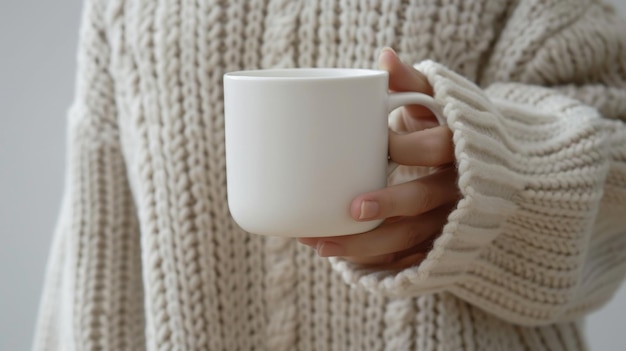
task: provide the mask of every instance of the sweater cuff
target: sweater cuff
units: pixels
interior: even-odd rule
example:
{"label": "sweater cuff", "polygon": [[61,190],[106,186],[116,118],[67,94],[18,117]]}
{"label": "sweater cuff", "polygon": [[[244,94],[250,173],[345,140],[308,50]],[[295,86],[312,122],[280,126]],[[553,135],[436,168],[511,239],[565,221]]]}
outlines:
{"label": "sweater cuff", "polygon": [[524,187],[524,180],[515,168],[519,166],[512,162],[515,158],[510,148],[507,148],[507,139],[504,127],[495,106],[481,89],[471,82],[441,65],[431,61],[424,61],[414,67],[427,77],[434,90],[434,98],[442,107],[448,125],[452,132],[459,178],[458,183],[461,199],[449,216],[441,234],[435,241],[432,249],[420,265],[397,271],[381,271],[351,263],[340,258],[330,258],[333,268],[340,273],[347,283],[378,293],[396,297],[406,297],[418,294],[440,291],[460,281],[483,248],[493,241],[501,230],[501,226],[516,210],[515,198]]}

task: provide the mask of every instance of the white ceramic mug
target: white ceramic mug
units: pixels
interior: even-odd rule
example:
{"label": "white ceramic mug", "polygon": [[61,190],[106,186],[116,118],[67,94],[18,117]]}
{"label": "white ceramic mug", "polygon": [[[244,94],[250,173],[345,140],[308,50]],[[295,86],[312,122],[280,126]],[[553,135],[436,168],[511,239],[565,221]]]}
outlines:
{"label": "white ceramic mug", "polygon": [[245,230],[252,233],[284,237],[333,236],[366,232],[380,224],[381,220],[358,222],[350,217],[350,203],[357,195],[385,187],[388,173],[388,113],[401,105],[418,104],[429,108],[442,120],[440,108],[431,97],[418,93],[388,93],[388,75],[386,71],[356,69],[279,69],[231,72],[224,75],[225,127],[228,201],[231,214],[236,222]]}

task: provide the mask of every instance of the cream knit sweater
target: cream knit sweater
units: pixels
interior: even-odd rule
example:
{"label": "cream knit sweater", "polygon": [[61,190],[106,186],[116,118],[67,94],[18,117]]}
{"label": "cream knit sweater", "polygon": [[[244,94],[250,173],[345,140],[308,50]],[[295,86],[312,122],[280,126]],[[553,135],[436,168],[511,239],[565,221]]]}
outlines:
{"label": "cream knit sweater", "polygon": [[[92,0],[86,2],[80,45],[76,98],[69,116],[69,144],[66,192],[50,258],[35,341],[36,350],[584,350],[583,316],[609,300],[626,273],[626,28],[605,4],[590,0]],[[378,50],[385,46],[395,47],[404,61],[415,63],[428,77],[453,131],[462,198],[423,264],[398,272],[369,270],[338,259],[324,260],[294,240],[250,235],[239,229],[229,215],[226,199],[222,92],[222,74],[237,69],[306,66],[375,67]]]}

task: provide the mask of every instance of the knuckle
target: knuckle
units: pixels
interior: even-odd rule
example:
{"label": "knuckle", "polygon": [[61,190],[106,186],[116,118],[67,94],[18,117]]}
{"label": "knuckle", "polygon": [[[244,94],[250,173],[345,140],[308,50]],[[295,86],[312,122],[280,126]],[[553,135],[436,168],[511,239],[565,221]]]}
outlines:
{"label": "knuckle", "polygon": [[412,211],[409,215],[418,215],[428,211],[431,209],[434,202],[433,194],[428,187],[420,183],[418,179],[414,182],[414,186],[413,202]]}
{"label": "knuckle", "polygon": [[403,249],[406,249],[411,248],[419,244],[420,240],[419,228],[418,227],[415,223],[411,223],[407,226],[405,234],[403,245]]}
{"label": "knuckle", "polygon": [[429,166],[434,166],[438,165],[442,163],[441,156],[441,148],[442,146],[440,140],[436,137],[432,135],[428,135],[419,140],[420,146],[420,150],[422,150],[423,160],[424,165]]}
{"label": "knuckle", "polygon": [[380,200],[381,206],[380,211],[381,216],[386,218],[398,215],[397,210],[398,212],[398,204],[397,200],[392,191],[384,191],[381,193]]}

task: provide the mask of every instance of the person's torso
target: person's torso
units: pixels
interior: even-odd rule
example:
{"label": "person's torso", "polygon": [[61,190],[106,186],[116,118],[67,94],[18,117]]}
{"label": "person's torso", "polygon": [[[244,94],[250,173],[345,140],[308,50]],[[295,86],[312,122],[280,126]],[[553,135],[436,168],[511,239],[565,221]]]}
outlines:
{"label": "person's torso", "polygon": [[148,345],[155,349],[230,350],[502,350],[582,348],[578,328],[575,324],[532,329],[507,324],[448,294],[434,294],[411,299],[389,299],[351,288],[314,251],[289,239],[269,238],[243,233],[231,219],[227,204],[223,124],[222,77],[225,72],[243,69],[286,67],[375,67],[377,54],[385,46],[393,47],[405,62],[416,63],[427,58],[440,62],[472,80],[478,79],[508,6],[506,1],[364,0],[220,0],[118,0],[107,11],[107,38],[111,45],[111,73],[115,83],[119,129],[129,177],[139,215],[141,228]]}

